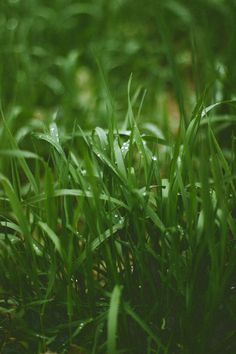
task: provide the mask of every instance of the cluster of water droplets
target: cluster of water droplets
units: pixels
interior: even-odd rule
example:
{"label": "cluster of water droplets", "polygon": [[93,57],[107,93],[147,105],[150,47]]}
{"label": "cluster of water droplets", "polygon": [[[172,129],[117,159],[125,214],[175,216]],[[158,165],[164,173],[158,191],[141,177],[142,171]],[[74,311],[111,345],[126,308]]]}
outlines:
{"label": "cluster of water droplets", "polygon": [[115,215],[114,213],[113,219],[116,224],[118,224],[116,223],[122,224],[124,220],[124,217],[123,217],[116,213]]}
{"label": "cluster of water droplets", "polygon": [[85,323],[83,322],[81,322],[78,328],[79,331],[82,330],[85,325]]}
{"label": "cluster of water droplets", "polygon": [[181,237],[185,236],[184,235],[184,230],[182,226],[178,224],[177,227],[177,229]]}
{"label": "cluster of water droplets", "polygon": [[121,148],[121,152],[123,153],[127,153],[129,149],[130,145],[130,143],[131,142],[128,141],[124,142]]}

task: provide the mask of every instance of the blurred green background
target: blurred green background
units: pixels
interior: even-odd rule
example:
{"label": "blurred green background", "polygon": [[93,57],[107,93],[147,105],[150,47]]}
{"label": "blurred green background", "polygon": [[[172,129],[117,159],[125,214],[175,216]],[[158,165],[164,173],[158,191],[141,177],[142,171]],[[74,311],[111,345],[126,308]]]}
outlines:
{"label": "blurred green background", "polygon": [[137,93],[137,107],[145,90],[147,91],[143,109],[143,119],[157,122],[165,109],[173,119],[178,118],[179,113],[186,115],[207,85],[211,85],[209,103],[218,100],[234,98],[236,89],[235,83],[236,77],[235,63],[236,47],[236,0],[183,0],[147,1],[135,0],[91,0],[87,1],[63,0],[2,0],[0,4],[0,94],[3,110],[6,115],[14,114],[21,123],[33,117],[46,119],[54,111],[58,109],[64,125],[69,129],[76,117],[82,127],[87,128],[107,124],[106,104],[107,96],[101,73],[102,71],[114,100],[115,113],[118,119],[123,120],[127,105],[127,81],[133,72],[133,91]]}

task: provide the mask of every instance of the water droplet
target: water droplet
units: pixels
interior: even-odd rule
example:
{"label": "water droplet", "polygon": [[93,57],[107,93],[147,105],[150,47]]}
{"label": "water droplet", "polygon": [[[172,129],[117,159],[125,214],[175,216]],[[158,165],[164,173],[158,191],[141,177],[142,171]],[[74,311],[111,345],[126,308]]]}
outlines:
{"label": "water droplet", "polygon": [[122,224],[124,220],[123,216],[121,219],[120,217],[119,223]]}
{"label": "water droplet", "polygon": [[177,345],[178,348],[183,349],[183,345],[179,343]]}
{"label": "water droplet", "polygon": [[55,123],[52,123],[50,126],[50,134],[55,141],[58,142],[59,142],[59,136],[57,127]]}
{"label": "water droplet", "polygon": [[231,286],[230,289],[231,290],[235,290],[236,287],[235,286]]}
{"label": "water droplet", "polygon": [[153,155],[152,158],[153,161],[157,161],[157,156]]}
{"label": "water droplet", "polygon": [[142,285],[139,284],[138,287],[140,290],[142,287]]}
{"label": "water droplet", "polygon": [[166,319],[164,318],[162,318],[161,329],[161,330],[165,330],[166,324]]}

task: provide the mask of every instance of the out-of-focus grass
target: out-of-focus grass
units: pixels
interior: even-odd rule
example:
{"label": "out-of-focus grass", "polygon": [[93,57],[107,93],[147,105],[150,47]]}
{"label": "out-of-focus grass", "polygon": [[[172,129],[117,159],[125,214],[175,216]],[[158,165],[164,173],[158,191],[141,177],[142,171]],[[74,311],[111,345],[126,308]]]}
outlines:
{"label": "out-of-focus grass", "polygon": [[126,82],[132,71],[137,88],[147,89],[146,102],[143,112],[153,121],[160,119],[157,112],[160,108],[160,97],[168,93],[178,101],[181,113],[191,110],[198,97],[210,82],[213,88],[207,102],[224,99],[232,99],[235,95],[235,72],[234,68],[235,48],[235,1],[164,1],[149,1],[144,4],[140,1],[106,1],[102,0],[81,2],[60,0],[51,2],[40,0],[13,0],[3,0],[0,5],[0,40],[1,54],[0,58],[1,98],[5,110],[12,110],[15,105],[21,109],[20,121],[25,120],[40,110],[50,110],[59,107],[64,116],[63,125],[69,127],[75,115],[80,117],[80,124],[85,127],[93,126],[95,113],[97,122],[106,125],[104,101],[104,92],[96,62],[98,58],[108,79],[111,90],[115,97],[117,115],[122,119],[126,105]]}

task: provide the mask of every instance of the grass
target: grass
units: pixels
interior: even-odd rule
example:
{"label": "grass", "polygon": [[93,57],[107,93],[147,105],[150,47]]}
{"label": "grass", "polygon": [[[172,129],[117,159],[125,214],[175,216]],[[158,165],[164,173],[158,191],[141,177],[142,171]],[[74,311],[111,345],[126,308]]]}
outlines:
{"label": "grass", "polygon": [[211,112],[215,107],[204,108],[203,98],[197,105],[187,128],[180,131],[174,143],[140,131],[129,99],[126,131],[121,131],[115,127],[115,121],[111,121],[108,131],[98,128],[86,134],[76,123],[71,136],[61,134],[55,120],[41,132],[33,129],[18,142],[13,136],[5,120],[3,136],[7,136],[8,146],[1,150],[1,162],[8,177],[1,175],[1,324],[2,352],[7,354],[13,344],[20,353],[43,353],[48,347],[62,353],[64,347],[77,346],[77,352],[98,353],[133,352],[140,353],[233,353],[235,349],[235,240],[236,234],[235,211],[235,158],[233,146],[225,155],[216,138],[214,132]]}
{"label": "grass", "polygon": [[[167,1],[162,5],[150,1],[144,10],[140,3],[94,1],[81,3],[59,0],[49,6],[47,1],[29,1],[27,6],[20,0],[2,2],[0,18],[1,61],[0,199],[0,352],[21,354],[54,352],[62,354],[116,354],[120,353],[143,354],[234,354],[236,350],[236,189],[234,53],[235,5],[233,1],[208,1],[190,4],[186,1]],[[219,30],[219,20],[227,40],[222,44],[222,34]],[[127,93],[125,87],[131,71],[135,74],[129,78]]]}
{"label": "grass", "polygon": [[136,3],[132,0],[122,1],[87,0],[80,3],[74,0],[55,0],[53,5],[46,0],[30,0],[26,3],[22,0],[3,0],[0,5],[0,39],[1,49],[0,72],[1,83],[0,87],[2,106],[10,115],[17,106],[20,111],[21,121],[26,121],[29,116],[47,116],[47,112],[60,107],[64,127],[70,128],[75,116],[83,116],[80,123],[85,129],[94,127],[94,117],[96,117],[96,125],[106,125],[107,118],[104,106],[104,92],[102,83],[94,58],[98,57],[109,81],[109,85],[117,103],[117,116],[122,121],[126,110],[126,85],[131,72],[135,75],[134,85],[148,90],[143,112],[152,121],[159,121],[158,112],[162,106],[163,97],[168,91],[178,102],[182,112],[187,109],[183,105],[192,107],[193,100],[200,97],[208,83],[214,83],[208,102],[209,105],[215,101],[235,98],[235,77],[234,73],[235,41],[235,1],[208,0],[204,2],[198,0],[194,3],[186,0],[166,0],[164,5],[160,2],[149,0],[144,10],[141,2]]}

